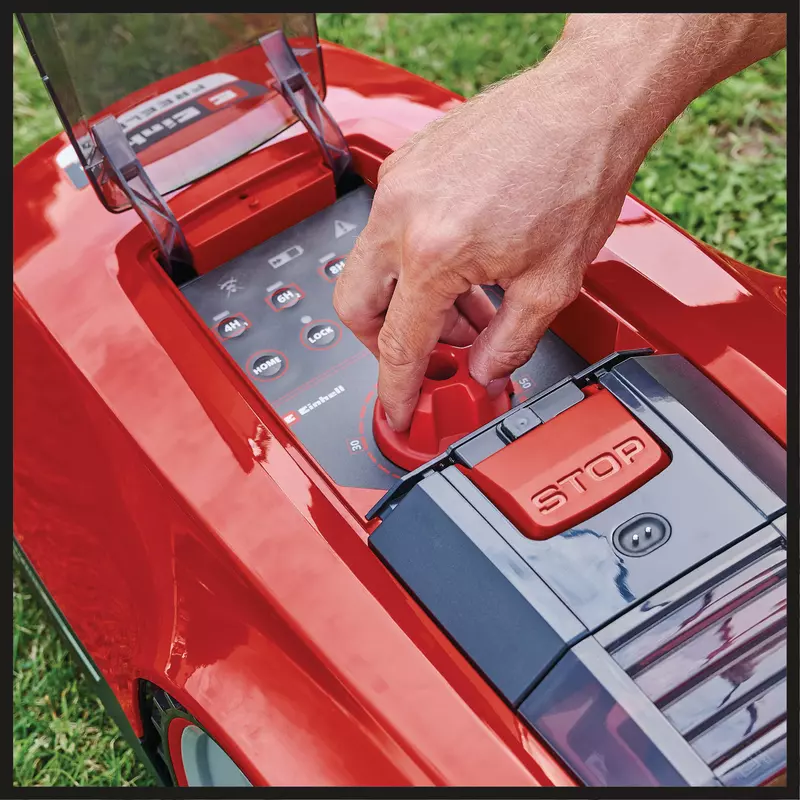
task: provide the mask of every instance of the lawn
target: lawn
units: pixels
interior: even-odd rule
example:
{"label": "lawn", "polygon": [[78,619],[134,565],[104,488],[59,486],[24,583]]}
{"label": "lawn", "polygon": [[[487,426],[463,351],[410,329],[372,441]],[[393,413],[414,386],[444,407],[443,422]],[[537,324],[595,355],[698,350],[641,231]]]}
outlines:
{"label": "lawn", "polygon": [[[783,275],[786,270],[786,56],[782,52],[734,76],[695,101],[652,151],[636,178],[632,192],[702,240],[746,263]],[[68,654],[15,574],[13,607],[14,619],[14,780],[19,785],[145,785],[151,781],[78,673]],[[320,36],[394,63],[468,96],[506,75],[541,59],[559,36],[564,14],[319,14]],[[14,140],[14,163],[59,130],[59,123],[15,23],[13,44]]]}

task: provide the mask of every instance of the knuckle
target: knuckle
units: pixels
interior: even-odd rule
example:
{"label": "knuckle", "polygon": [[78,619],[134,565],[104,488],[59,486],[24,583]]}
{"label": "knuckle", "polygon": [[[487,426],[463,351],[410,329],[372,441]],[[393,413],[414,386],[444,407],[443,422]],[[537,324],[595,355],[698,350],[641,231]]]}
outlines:
{"label": "knuckle", "polygon": [[381,360],[391,367],[397,368],[410,366],[421,360],[417,357],[406,341],[405,343],[390,326],[384,324],[379,333],[377,341]]}
{"label": "knuckle", "polygon": [[339,281],[334,289],[333,302],[334,309],[339,318],[346,327],[350,328],[354,322],[355,318],[345,282]]}
{"label": "knuckle", "polygon": [[383,185],[386,181],[388,176],[394,167],[397,161],[396,153],[393,152],[382,162],[378,170],[377,181],[379,185]]}
{"label": "knuckle", "polygon": [[[528,274],[531,281],[526,281],[523,275],[522,282],[525,286],[514,309],[519,313],[532,314],[540,318],[548,318],[555,315],[571,303],[579,294],[582,282],[581,276],[576,274],[571,270],[566,270],[550,268]],[[520,302],[523,297],[524,301]]]}
{"label": "knuckle", "polygon": [[373,208],[377,205],[378,209],[386,210],[394,207],[401,202],[405,194],[405,182],[402,177],[395,172],[387,171],[381,173],[379,170],[379,176],[374,198],[373,203]]}
{"label": "knuckle", "polygon": [[342,285],[347,285],[349,276],[360,271],[366,260],[366,255],[372,248],[372,240],[373,236],[372,231],[365,228],[358,236],[349,253],[346,254],[343,267],[336,281],[334,292]]}
{"label": "knuckle", "polygon": [[386,181],[390,174],[397,168],[400,163],[414,148],[415,139],[413,137],[397,149],[393,151],[386,156],[379,167],[378,172],[378,183]]}
{"label": "knuckle", "polygon": [[542,292],[537,300],[537,304],[545,314],[556,314],[575,300],[579,293],[581,284],[578,282],[568,280],[558,282],[546,291]]}
{"label": "knuckle", "polygon": [[514,344],[498,348],[489,346],[493,365],[502,373],[510,373],[527,362],[531,355],[534,343]]}
{"label": "knuckle", "polygon": [[457,233],[446,228],[432,226],[426,220],[418,218],[407,226],[403,244],[404,264],[425,271],[434,264],[444,269],[459,262],[464,249],[463,237]]}

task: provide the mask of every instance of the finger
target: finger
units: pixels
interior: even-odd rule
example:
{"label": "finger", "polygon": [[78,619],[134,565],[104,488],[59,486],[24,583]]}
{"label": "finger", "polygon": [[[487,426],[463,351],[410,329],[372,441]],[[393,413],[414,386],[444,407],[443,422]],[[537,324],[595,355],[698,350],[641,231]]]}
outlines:
{"label": "finger", "polygon": [[455,304],[447,313],[440,337],[440,341],[459,347],[469,346],[473,343],[479,332],[487,326],[496,313],[496,309],[480,286],[473,286],[457,298]]}
{"label": "finger", "polygon": [[[560,304],[554,302],[533,289],[528,282],[518,281],[508,287],[495,317],[478,336],[472,346],[470,354],[470,372],[473,378],[484,386],[488,386],[492,382],[507,378],[512,372],[530,359],[540,340],[560,309]],[[493,383],[491,388],[502,387],[503,382]]]}
{"label": "finger", "polygon": [[457,347],[463,347],[471,345],[477,336],[479,332],[464,315],[453,305],[446,313],[439,340]]}
{"label": "finger", "polygon": [[480,286],[474,285],[458,297],[455,304],[458,310],[478,332],[484,330],[494,317],[496,313],[496,309],[484,290]]}
{"label": "finger", "polygon": [[341,320],[374,355],[379,359],[378,336],[394,290],[399,260],[396,250],[379,229],[370,228],[369,223],[357,240],[346,260],[346,265],[337,279],[333,299],[334,309]]}
{"label": "finger", "polygon": [[452,307],[458,292],[454,292],[449,296],[443,291],[425,292],[425,302],[420,302],[420,289],[401,274],[391,299],[379,337],[380,362],[379,369],[378,392],[391,428],[397,431],[405,431],[409,426],[430,355],[436,345],[443,328],[448,312]]}

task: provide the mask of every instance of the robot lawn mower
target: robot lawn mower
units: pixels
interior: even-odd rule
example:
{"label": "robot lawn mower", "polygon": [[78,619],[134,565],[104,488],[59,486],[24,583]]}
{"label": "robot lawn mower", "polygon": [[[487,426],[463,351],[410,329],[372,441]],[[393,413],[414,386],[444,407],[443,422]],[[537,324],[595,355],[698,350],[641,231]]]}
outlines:
{"label": "robot lawn mower", "polygon": [[[630,195],[577,300],[558,317],[531,360],[514,374],[510,393],[492,401],[466,372],[464,351],[441,345],[433,355],[410,432],[394,435],[376,403],[377,362],[335,316],[333,287],[369,214],[379,166],[408,137],[462,100],[446,89],[340,46],[319,42],[312,14],[23,14],[19,22],[65,128],[14,168],[14,550],[120,726],[163,781],[185,785],[756,786],[779,780],[786,767],[786,280],[745,266],[703,244]],[[120,45],[113,26],[135,16],[136,34]]]}

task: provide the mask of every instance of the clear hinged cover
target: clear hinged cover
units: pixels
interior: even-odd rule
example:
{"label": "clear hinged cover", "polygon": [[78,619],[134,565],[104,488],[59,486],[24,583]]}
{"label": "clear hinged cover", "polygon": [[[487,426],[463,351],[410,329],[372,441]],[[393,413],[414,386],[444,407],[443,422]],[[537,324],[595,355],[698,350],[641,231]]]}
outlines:
{"label": "clear hinged cover", "polygon": [[259,39],[272,32],[282,29],[303,71],[320,97],[324,97],[324,76],[314,14],[114,13],[19,14],[25,37],[84,168],[104,203],[113,211],[130,207],[129,200],[114,182],[104,179],[91,126],[110,114],[116,118],[154,187],[163,195],[206,175],[269,140],[296,120],[296,115],[278,91]]}

